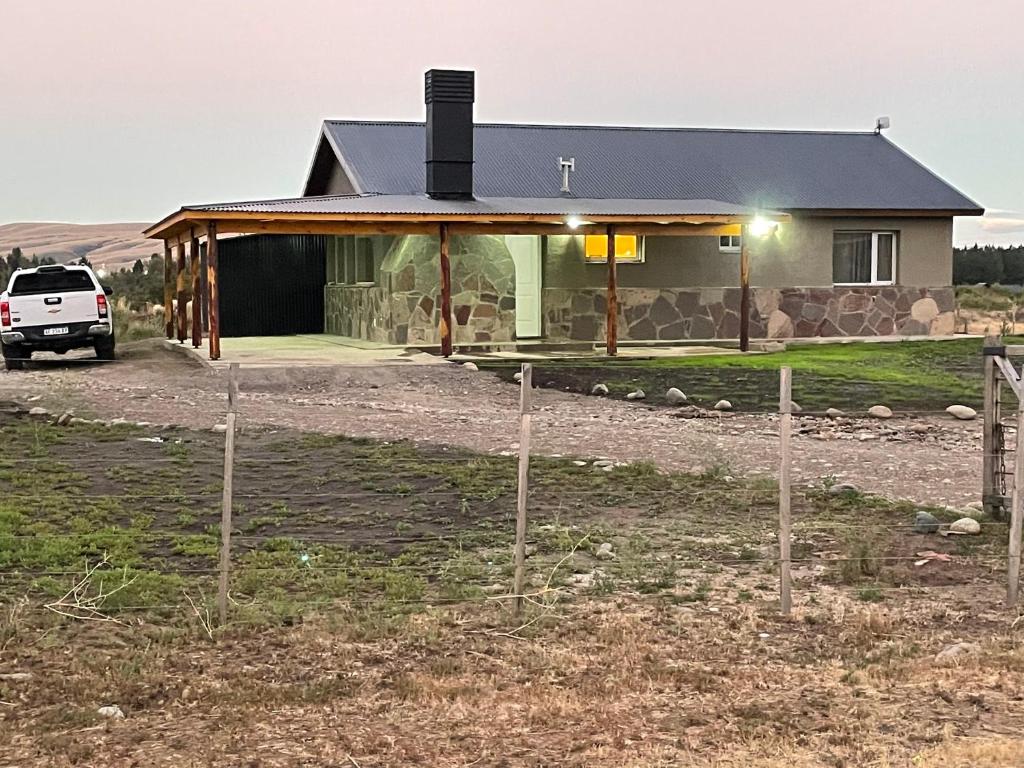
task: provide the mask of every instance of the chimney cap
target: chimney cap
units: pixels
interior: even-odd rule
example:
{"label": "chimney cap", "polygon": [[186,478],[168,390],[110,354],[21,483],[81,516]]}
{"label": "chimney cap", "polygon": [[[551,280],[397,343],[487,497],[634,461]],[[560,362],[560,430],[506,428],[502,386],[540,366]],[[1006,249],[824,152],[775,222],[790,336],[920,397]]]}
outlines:
{"label": "chimney cap", "polygon": [[430,69],[425,74],[425,103],[445,102],[464,103],[475,103],[475,72],[471,70],[452,70]]}

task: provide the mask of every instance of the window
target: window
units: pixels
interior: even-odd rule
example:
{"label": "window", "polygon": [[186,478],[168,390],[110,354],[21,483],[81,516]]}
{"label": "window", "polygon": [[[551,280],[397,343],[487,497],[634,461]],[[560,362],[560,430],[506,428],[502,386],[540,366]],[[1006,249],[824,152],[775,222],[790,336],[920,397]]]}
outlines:
{"label": "window", "polygon": [[334,237],[333,244],[328,251],[328,280],[334,284],[351,285],[375,283],[377,278],[374,251],[373,237],[363,236]]}
{"label": "window", "polygon": [[834,233],[833,248],[833,282],[837,285],[894,285],[895,279],[897,248],[895,232],[844,232],[838,231]]}
{"label": "window", "polygon": [[10,291],[11,295],[26,295],[52,293],[86,291],[94,291],[95,287],[88,273],[83,270],[66,270],[62,267],[44,267],[40,271],[16,276]]}
{"label": "window", "polygon": [[356,240],[354,281],[360,283],[365,283],[374,282],[375,278],[374,271],[374,264],[373,245],[371,239],[367,237],[357,237]]}
{"label": "window", "polygon": [[[616,263],[639,263],[643,261],[643,250],[644,242],[643,237],[636,235],[615,235],[615,257]],[[607,263],[607,237],[603,235],[585,235],[585,260],[589,263]]]}
{"label": "window", "polygon": [[742,243],[740,235],[720,235],[719,250],[722,252],[740,252]]}

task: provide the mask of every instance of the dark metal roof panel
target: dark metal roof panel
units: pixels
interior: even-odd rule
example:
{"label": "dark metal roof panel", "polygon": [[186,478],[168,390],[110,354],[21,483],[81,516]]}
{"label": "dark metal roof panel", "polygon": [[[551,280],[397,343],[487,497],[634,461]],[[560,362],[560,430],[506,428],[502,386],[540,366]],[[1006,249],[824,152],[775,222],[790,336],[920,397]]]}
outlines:
{"label": "dark metal roof panel", "polygon": [[[595,215],[651,216],[751,215],[760,212],[751,208],[717,200],[627,199],[532,198],[479,198],[472,200],[439,200],[420,195],[342,195],[187,206],[186,210],[210,212],[290,213],[305,214],[482,215],[528,216],[533,215],[582,216]],[[773,211],[759,211],[767,215],[774,215]]]}
{"label": "dark metal roof panel", "polygon": [[[785,209],[930,210],[980,212],[980,207],[882,136],[870,133],[477,124],[475,128],[474,193],[481,197],[518,198],[558,198],[561,180],[557,157],[574,157],[577,165],[570,179],[573,196],[594,199],[713,199],[746,206]],[[362,191],[393,195],[424,194],[424,125],[420,123],[327,121],[324,129],[344,156]]]}

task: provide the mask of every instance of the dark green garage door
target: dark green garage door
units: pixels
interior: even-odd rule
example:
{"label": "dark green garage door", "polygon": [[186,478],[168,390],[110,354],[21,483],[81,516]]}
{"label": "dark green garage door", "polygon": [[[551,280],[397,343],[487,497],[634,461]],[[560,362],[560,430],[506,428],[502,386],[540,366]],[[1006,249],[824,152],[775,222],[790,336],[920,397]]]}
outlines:
{"label": "dark green garage door", "polygon": [[219,271],[221,336],[226,337],[283,335],[302,333],[322,333],[324,329],[324,289],[326,278],[325,238],[321,236],[253,235],[219,240]]}

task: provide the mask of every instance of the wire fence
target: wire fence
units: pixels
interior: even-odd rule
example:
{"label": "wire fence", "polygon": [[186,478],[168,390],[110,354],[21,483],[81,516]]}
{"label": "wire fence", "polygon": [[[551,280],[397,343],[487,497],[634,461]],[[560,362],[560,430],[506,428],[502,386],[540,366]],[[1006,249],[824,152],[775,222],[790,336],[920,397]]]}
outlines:
{"label": "wire fence", "polygon": [[[8,599],[27,593],[38,604],[77,618],[107,618],[135,612],[217,612],[220,625],[256,621],[254,614],[314,611],[333,606],[397,611],[416,606],[490,605],[520,613],[575,599],[665,599],[675,603],[707,602],[714,593],[776,605],[784,614],[832,589],[869,601],[896,594],[989,590],[1004,578],[1015,607],[1014,552],[1005,521],[985,518],[977,512],[916,505],[860,492],[826,476],[816,484],[794,483],[792,445],[808,425],[867,424],[881,437],[895,428],[852,407],[845,413],[793,409],[790,372],[781,373],[778,412],[756,414],[778,447],[769,477],[733,477],[720,472],[668,473],[647,462],[594,459],[615,446],[613,423],[598,445],[578,444],[578,456],[543,456],[530,450],[531,440],[548,428],[543,410],[533,403],[531,365],[521,368],[519,438],[513,455],[446,454],[385,442],[314,443],[295,453],[296,437],[285,436],[279,452],[267,455],[267,436],[240,438],[236,366],[230,367],[225,433],[184,445],[183,455],[126,454],[113,465],[94,450],[54,450],[46,441],[0,458],[0,476],[7,483],[0,508],[0,593]],[[1014,494],[1014,439],[988,451],[1009,494]],[[951,419],[943,408],[898,410],[897,417]],[[33,479],[38,468],[58,468],[70,476],[55,483]],[[1013,414],[997,414],[1005,436],[1017,432]],[[166,452],[178,446],[173,428],[161,441]],[[175,477],[175,488],[153,474],[168,471]],[[120,441],[127,449],[138,437],[131,432]],[[329,464],[337,458],[344,468],[332,474]],[[711,412],[725,426],[733,416]],[[879,441],[878,461],[890,460]],[[79,448],[91,438],[84,424]]]}

